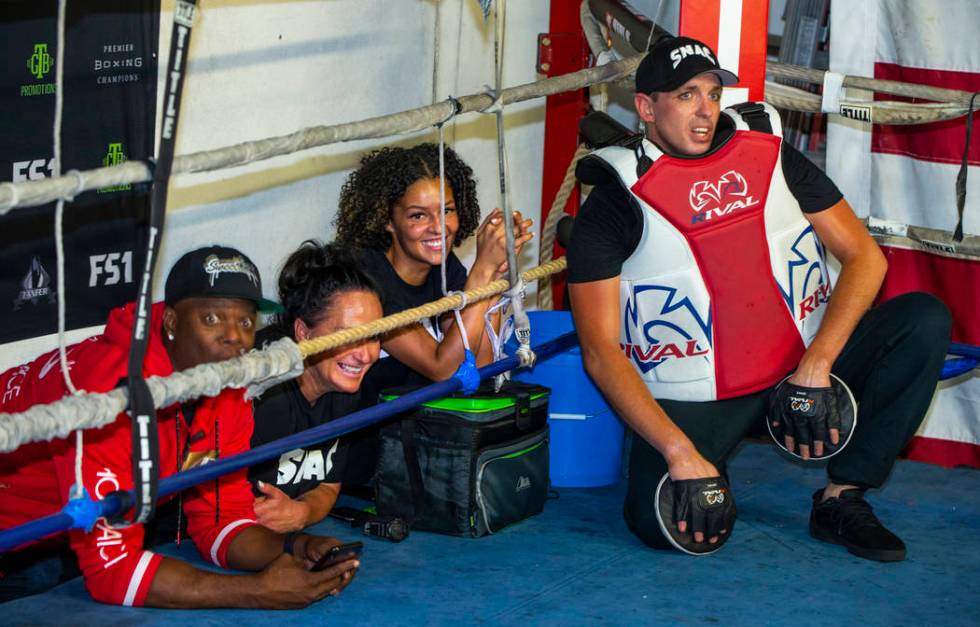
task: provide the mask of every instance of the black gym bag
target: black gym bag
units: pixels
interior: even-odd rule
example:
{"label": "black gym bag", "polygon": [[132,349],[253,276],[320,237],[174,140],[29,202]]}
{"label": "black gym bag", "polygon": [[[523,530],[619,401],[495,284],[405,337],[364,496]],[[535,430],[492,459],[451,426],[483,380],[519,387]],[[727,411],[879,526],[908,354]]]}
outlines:
{"label": "black gym bag", "polygon": [[[457,394],[424,404],[383,425],[376,478],[376,504],[379,515],[403,517],[410,522],[412,529],[475,537],[497,532],[507,525],[537,514],[543,510],[549,484],[548,405],[550,390],[546,387],[508,381],[498,394],[493,391],[491,380],[472,395]],[[381,400],[392,400],[417,388],[413,386],[386,390]]]}

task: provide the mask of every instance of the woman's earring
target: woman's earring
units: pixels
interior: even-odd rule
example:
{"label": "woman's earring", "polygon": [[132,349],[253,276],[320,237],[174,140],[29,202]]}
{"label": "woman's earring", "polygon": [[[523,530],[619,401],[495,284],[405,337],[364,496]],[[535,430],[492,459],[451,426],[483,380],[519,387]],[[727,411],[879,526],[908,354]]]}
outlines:
{"label": "woman's earring", "polygon": [[168,330],[167,333],[167,337],[169,341],[174,341],[175,337],[173,332]]}

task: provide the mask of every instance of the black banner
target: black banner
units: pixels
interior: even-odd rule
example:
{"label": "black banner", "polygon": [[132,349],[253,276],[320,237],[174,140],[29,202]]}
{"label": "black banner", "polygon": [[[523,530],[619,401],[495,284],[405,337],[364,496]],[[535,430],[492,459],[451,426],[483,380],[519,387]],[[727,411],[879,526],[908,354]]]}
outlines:
{"label": "black banner", "polygon": [[[97,3],[68,1],[62,134],[62,172],[117,164],[131,159],[145,161],[153,154],[156,105],[160,0],[102,0]],[[22,181],[49,177],[53,168],[53,125],[55,106],[55,66],[57,55],[57,0],[5,1],[0,4],[0,108],[5,114],[0,120],[0,181]],[[109,309],[133,300],[145,256],[149,207],[148,184],[112,187],[83,193],[66,206],[64,220],[68,329],[104,323]],[[0,343],[54,333],[57,329],[57,284],[52,205],[12,211],[0,219],[0,310],[4,324],[0,326]]]}

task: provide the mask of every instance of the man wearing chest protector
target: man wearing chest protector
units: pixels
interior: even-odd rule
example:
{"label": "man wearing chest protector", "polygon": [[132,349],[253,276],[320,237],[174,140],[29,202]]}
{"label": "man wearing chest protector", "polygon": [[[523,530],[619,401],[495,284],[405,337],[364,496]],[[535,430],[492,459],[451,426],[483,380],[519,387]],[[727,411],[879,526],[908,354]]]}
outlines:
{"label": "man wearing chest protector", "polygon": [[[633,146],[601,148],[577,166],[580,180],[595,186],[576,220],[568,257],[570,298],[587,370],[634,433],[624,514],[629,527],[647,545],[698,554],[713,552],[731,536],[737,515],[725,465],[745,434],[766,420],[784,448],[804,459],[829,458],[826,483],[812,495],[810,533],[815,539],[841,545],[863,558],[885,561],[904,560],[906,545],[877,519],[863,494],[882,485],[903,445],[914,434],[927,409],[941,369],[950,330],[950,316],[943,303],[924,293],[907,294],[871,308],[887,268],[885,258],[832,181],[795,149],[781,141],[779,116],[768,104],[746,103],[720,111],[722,86],[737,83],[737,76],[720,68],[710,47],[690,38],[666,38],[654,46],[637,69],[635,107],[647,131]],[[847,385],[859,407],[852,431],[840,421],[837,410]],[[773,510],[802,505],[802,496],[788,493],[784,502],[770,504]],[[835,282],[827,268],[828,252],[841,263]]]}

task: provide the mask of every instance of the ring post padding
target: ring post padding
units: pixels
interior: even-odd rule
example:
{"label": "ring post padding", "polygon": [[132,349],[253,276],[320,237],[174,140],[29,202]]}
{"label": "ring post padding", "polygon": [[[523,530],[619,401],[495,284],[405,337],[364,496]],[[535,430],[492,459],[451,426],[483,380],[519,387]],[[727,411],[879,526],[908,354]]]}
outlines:
{"label": "ring post padding", "polygon": [[824,74],[823,81],[823,89],[821,105],[821,112],[828,113],[840,114],[840,109],[841,99],[845,75],[840,73],[828,71]]}
{"label": "ring post padding", "polygon": [[[218,460],[162,479],[159,485],[159,497],[175,494],[193,486],[275,457],[286,451],[303,447],[347,433],[377,422],[423,403],[449,394],[459,389],[463,383],[456,377],[430,385],[383,404],[364,409],[316,427],[271,442],[234,456]],[[0,532],[0,552],[8,551],[23,544],[71,528],[73,521],[71,516],[63,511],[55,513]],[[572,331],[534,348],[540,359],[552,356],[578,343],[577,334]],[[479,369],[480,378],[489,378],[520,366],[518,357],[509,357]],[[122,513],[123,501],[118,494],[111,494],[96,502],[100,508],[100,517],[109,517]]]}

